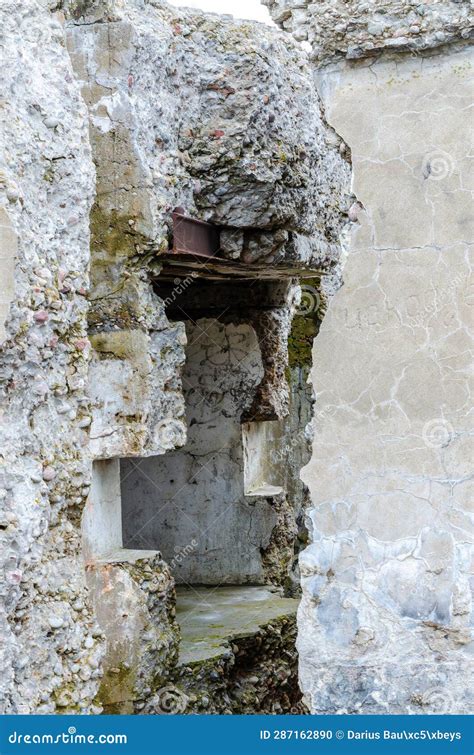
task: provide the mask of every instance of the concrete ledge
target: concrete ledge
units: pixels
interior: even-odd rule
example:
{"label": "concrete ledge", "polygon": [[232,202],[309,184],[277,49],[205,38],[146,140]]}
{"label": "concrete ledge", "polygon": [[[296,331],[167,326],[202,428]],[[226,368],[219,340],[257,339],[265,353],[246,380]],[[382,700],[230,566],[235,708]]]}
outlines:
{"label": "concrete ledge", "polygon": [[282,597],[279,591],[262,587],[238,587],[202,588],[186,588],[182,587],[177,589],[177,619],[181,629],[180,664],[187,665],[222,655],[229,651],[232,641],[237,638],[253,635],[264,625],[283,616],[295,616],[299,600]]}

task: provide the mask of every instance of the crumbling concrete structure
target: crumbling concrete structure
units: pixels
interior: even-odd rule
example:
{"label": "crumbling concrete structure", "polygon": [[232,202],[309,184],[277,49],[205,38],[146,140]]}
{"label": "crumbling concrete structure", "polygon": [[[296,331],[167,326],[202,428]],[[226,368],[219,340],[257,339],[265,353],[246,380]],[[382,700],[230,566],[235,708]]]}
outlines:
{"label": "crumbling concrete structure", "polygon": [[[283,33],[255,24],[171,9],[161,2],[40,2],[2,5],[4,43],[9,63],[3,94],[2,257],[7,283],[2,301],[2,564],[6,572],[2,590],[2,710],[13,712],[279,712],[304,710],[298,685],[295,644],[298,579],[297,556],[305,536],[303,511],[308,495],[298,471],[310,456],[304,427],[310,419],[309,350],[319,321],[315,306],[306,326],[298,281],[304,275],[306,292],[323,301],[339,281],[340,234],[348,222],[350,168],[336,134],[328,125],[302,50]],[[175,251],[186,217],[207,222],[220,241],[207,257]]]}
{"label": "crumbling concrete structure", "polygon": [[[97,713],[417,712],[443,705],[459,713],[467,708],[469,594],[467,489],[468,297],[461,293],[467,279],[467,148],[456,139],[468,110],[467,3],[431,3],[424,12],[398,3],[368,4],[268,3],[285,30],[170,7],[158,0],[4,0],[0,35],[7,62],[2,83],[0,206],[2,290],[0,301],[0,562],[4,576],[0,590],[0,708],[2,712]],[[318,411],[312,428],[313,390],[308,381],[316,335],[314,376]],[[295,642],[300,576],[304,586],[299,615],[299,680]],[[311,431],[316,431],[313,458],[309,464]],[[308,56],[300,44],[302,38],[314,46]]]}

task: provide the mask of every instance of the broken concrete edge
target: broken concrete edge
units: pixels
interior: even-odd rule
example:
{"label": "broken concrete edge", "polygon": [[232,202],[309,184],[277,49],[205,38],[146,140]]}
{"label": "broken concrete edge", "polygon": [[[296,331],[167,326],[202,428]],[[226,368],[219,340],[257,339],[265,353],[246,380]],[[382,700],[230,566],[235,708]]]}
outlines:
{"label": "broken concrete edge", "polygon": [[267,6],[274,21],[298,41],[304,44],[316,66],[323,67],[342,61],[369,64],[382,57],[386,58],[401,53],[421,55],[435,51],[442,52],[445,47],[461,47],[472,42],[474,21],[470,3],[456,0],[438,0],[432,3],[412,3],[401,0],[386,0],[376,3],[361,3],[356,0],[324,0],[316,5],[309,0],[261,0]]}
{"label": "broken concrete edge", "polygon": [[[296,636],[296,616],[293,609],[260,626],[258,630],[233,636],[224,652],[218,656],[192,663],[188,662],[180,664],[170,678],[170,682],[178,692],[184,713],[244,714],[307,713],[298,684],[298,664],[295,646]],[[160,713],[162,692],[158,691],[139,712]]]}

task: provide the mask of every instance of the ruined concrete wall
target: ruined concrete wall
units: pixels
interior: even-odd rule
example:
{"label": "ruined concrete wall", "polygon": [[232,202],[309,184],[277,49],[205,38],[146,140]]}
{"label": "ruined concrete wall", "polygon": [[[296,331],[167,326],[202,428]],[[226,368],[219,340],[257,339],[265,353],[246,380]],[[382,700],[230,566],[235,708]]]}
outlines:
{"label": "ruined concrete wall", "polygon": [[[345,223],[350,202],[344,193],[347,170],[332,130],[324,122],[319,101],[301,49],[279,33],[253,24],[171,10],[159,2],[7,2],[2,4],[2,36],[9,64],[2,83],[2,132],[4,136],[0,187],[1,271],[6,283],[0,298],[2,406],[1,507],[2,568],[1,651],[1,708],[10,712],[90,712],[130,710],[132,699],[147,697],[175,663],[178,632],[174,615],[174,581],[159,553],[97,553],[87,532],[102,501],[89,494],[93,461],[163,454],[185,443],[184,404],[180,379],[185,343],[183,323],[170,323],[150,281],[158,275],[171,241],[171,212],[175,206],[224,226],[222,256],[244,265],[252,276],[264,268],[277,276],[306,269],[337,269],[339,232]],[[288,316],[270,332],[280,351],[288,326]],[[269,368],[262,393],[275,389],[282,370]],[[285,409],[288,389],[279,385],[280,404]],[[85,534],[82,553],[81,524],[84,512]]]}
{"label": "ruined concrete wall", "polygon": [[[174,616],[174,577],[158,553],[81,551],[81,517],[86,525],[102,501],[88,495],[93,460],[161,455],[185,443],[184,402],[180,380],[185,344],[183,323],[171,324],[153,287],[171,242],[171,210],[179,204],[190,214],[223,225],[221,256],[242,266],[248,276],[301,274],[308,268],[329,273],[322,293],[333,294],[339,284],[339,239],[348,216],[361,224],[349,250],[344,289],[335,296],[317,342],[314,380],[319,401],[314,458],[304,475],[315,505],[307,521],[312,542],[301,559],[304,593],[300,614],[301,683],[314,712],[468,711],[470,597],[467,572],[472,543],[466,491],[469,479],[467,439],[469,290],[468,286],[468,150],[458,135],[467,129],[470,60],[462,45],[469,33],[468,3],[422,3],[408,11],[401,3],[287,6],[274,17],[313,44],[313,61],[331,63],[314,75],[334,130],[328,126],[303,52],[283,35],[257,25],[169,9],[160,2],[7,3],[2,4],[2,41],[9,63],[2,82],[2,162],[0,178],[0,269],[6,283],[0,298],[2,407],[0,529],[2,545],[0,706],[6,712],[128,711],[152,696],[176,664],[179,631]],[[290,411],[287,428],[300,428],[308,417],[312,400],[305,386],[311,342],[320,325],[319,287],[311,277],[291,331],[287,386],[282,384],[282,363],[271,365],[272,348],[281,356],[290,316],[268,314],[259,347],[265,371],[258,404]],[[307,537],[301,515],[308,490],[295,477],[295,466],[306,457],[306,435],[300,430],[297,452],[288,439],[300,543]],[[296,523],[288,518],[273,537],[266,567],[274,579],[277,550]],[[397,50],[433,50],[424,58],[365,59],[366,54]],[[363,206],[354,204],[345,190],[349,147],[354,157],[354,190]]]}
{"label": "ruined concrete wall", "polygon": [[473,17],[471,0],[432,0],[428,2],[409,2],[405,0],[380,0],[365,2],[357,0],[261,0],[269,9],[273,19],[298,40],[310,44],[310,55],[314,62],[325,64],[337,58],[358,59],[381,52],[413,51],[418,52],[438,47],[445,44],[472,39]]}
{"label": "ruined concrete wall", "polygon": [[[472,325],[472,288],[469,252],[472,239],[472,165],[469,158],[469,109],[472,97],[472,54],[462,46],[439,48],[422,57],[381,55],[355,63],[341,61],[327,65],[334,57],[361,57],[378,47],[420,49],[467,37],[467,3],[423,3],[409,9],[398,3],[365,5],[365,12],[353,17],[355,3],[343,8],[314,4],[303,11],[308,39],[314,43],[314,58],[326,66],[315,69],[315,79],[326,106],[327,119],[352,149],[353,189],[360,203],[351,210],[361,226],[353,235],[344,272],[344,286],[334,297],[315,343],[313,381],[317,398],[313,458],[302,476],[310,487],[313,506],[308,517],[311,544],[300,557],[304,595],[299,614],[300,682],[314,713],[462,713],[470,710],[472,596],[469,582],[473,537],[469,495],[472,449],[468,418],[472,387],[469,329]],[[286,3],[288,28],[297,22],[297,13]],[[340,24],[329,34],[328,21],[341,10]]]}
{"label": "ruined concrete wall", "polygon": [[[129,258],[137,256],[159,269],[159,262],[146,257],[165,253],[171,241],[171,209],[181,205],[187,213],[223,226],[221,256],[250,264],[261,263],[274,267],[288,263],[297,269],[303,266],[331,266],[339,257],[339,234],[347,219],[348,206],[343,187],[347,175],[331,130],[324,121],[320,101],[310,75],[305,56],[298,45],[267,26],[173,8],[158,0],[143,3],[130,0],[126,2],[66,3],[69,52],[90,108],[91,130],[98,175],[98,198],[93,215],[95,255],[92,268],[100,297],[115,284],[113,302],[97,299],[90,321],[100,327],[102,304],[106,305],[106,321],[111,321],[111,310],[117,323],[136,323],[146,314],[134,312],[130,299],[137,299],[138,282]],[[121,273],[123,266],[131,278],[118,296],[115,287],[122,282]]]}
{"label": "ruined concrete wall", "polygon": [[85,392],[88,352],[85,293],[88,285],[89,241],[88,217],[94,191],[94,171],[88,139],[87,113],[65,49],[61,24],[32,0],[23,3],[3,2],[1,10],[2,55],[1,174],[0,197],[2,230],[1,241],[2,274],[5,268],[9,304],[1,346],[0,523],[1,606],[0,611],[0,711],[50,713],[57,710],[98,711],[92,702],[98,686],[104,643],[87,599],[78,520],[89,488],[90,472],[86,450],[90,412]]}
{"label": "ruined concrete wall", "polygon": [[[180,373],[184,358],[185,335],[182,323],[169,324],[163,303],[152,289],[151,280],[160,274],[161,259],[171,246],[171,213],[175,206],[225,227],[222,253],[250,267],[257,261],[267,266],[280,262],[296,271],[302,267],[333,268],[338,259],[338,232],[347,219],[348,200],[344,197],[346,167],[320,114],[320,104],[300,50],[280,36],[252,25],[198,14],[171,12],[164,3],[65,3],[68,50],[90,114],[90,136],[97,173],[96,200],[91,212],[91,283],[89,329],[92,348],[88,391],[92,402],[91,453],[94,459],[156,456],[183,445],[186,435]],[[125,711],[131,697],[146,698],[146,689],[166,675],[174,660],[171,635],[178,635],[171,609],[153,619],[163,621],[171,642],[168,653],[145,654],[140,646],[134,615],[126,605],[147,603],[139,582],[128,577],[128,561],[137,557],[128,547],[100,557],[86,540],[89,581],[96,605],[110,604],[101,614],[101,626],[109,642],[100,699]],[[274,398],[288,412],[283,358],[268,366],[260,388],[268,412]],[[286,349],[287,315],[273,320],[258,338],[271,346]],[[160,568],[164,600],[173,602],[173,578],[154,554],[147,554],[140,563],[153,559],[153,570]],[[287,523],[267,505],[268,516],[261,545],[265,550],[276,522]],[[99,502],[90,497],[86,511],[89,532],[102,520],[94,516]],[[125,606],[121,624],[114,622],[121,599]],[[233,570],[221,578],[232,582]],[[334,202],[323,201],[333,191]]]}
{"label": "ruined concrete wall", "polygon": [[[156,122],[150,100],[154,95],[158,102],[166,100],[159,86],[145,94],[135,92],[136,66],[146,77],[147,67],[139,55],[145,52],[136,39],[138,34],[124,12],[117,15],[112,4],[71,4],[67,5],[66,36],[71,60],[89,111],[90,136],[97,173],[96,197],[91,213],[91,280],[89,328],[93,349],[88,390],[92,399],[91,452],[95,458],[157,454],[182,444],[185,438],[184,409],[179,374],[184,358],[184,331],[180,324],[170,325],[165,315],[163,303],[154,295],[147,275],[146,254],[149,244],[158,249],[167,244],[163,210],[169,201],[173,207],[177,200],[171,187],[183,177],[175,159],[167,153],[165,158],[157,147]],[[173,112],[166,112],[165,126],[173,139]],[[150,49],[156,55],[163,51],[157,46]],[[169,162],[163,170],[161,157]],[[155,188],[162,183],[165,188],[160,192]],[[140,109],[146,105],[150,108],[143,114]]]}

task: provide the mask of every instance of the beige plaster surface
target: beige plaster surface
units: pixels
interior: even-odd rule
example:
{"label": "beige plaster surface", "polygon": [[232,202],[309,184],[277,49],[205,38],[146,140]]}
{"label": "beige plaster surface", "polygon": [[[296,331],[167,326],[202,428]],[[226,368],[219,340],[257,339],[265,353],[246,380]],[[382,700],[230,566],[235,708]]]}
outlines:
{"label": "beige plaster surface", "polygon": [[474,284],[471,272],[473,228],[472,193],[472,60],[468,52],[443,55],[332,69],[316,75],[330,122],[353,150],[353,189],[361,204],[358,229],[352,238],[344,272],[344,286],[333,299],[315,343],[312,380],[317,398],[313,458],[302,474],[311,491],[313,507],[308,515],[312,542],[301,557],[304,595],[298,616],[301,684],[314,712],[467,713],[473,676],[472,641],[469,629],[473,601],[469,583],[472,573],[472,429]]}

